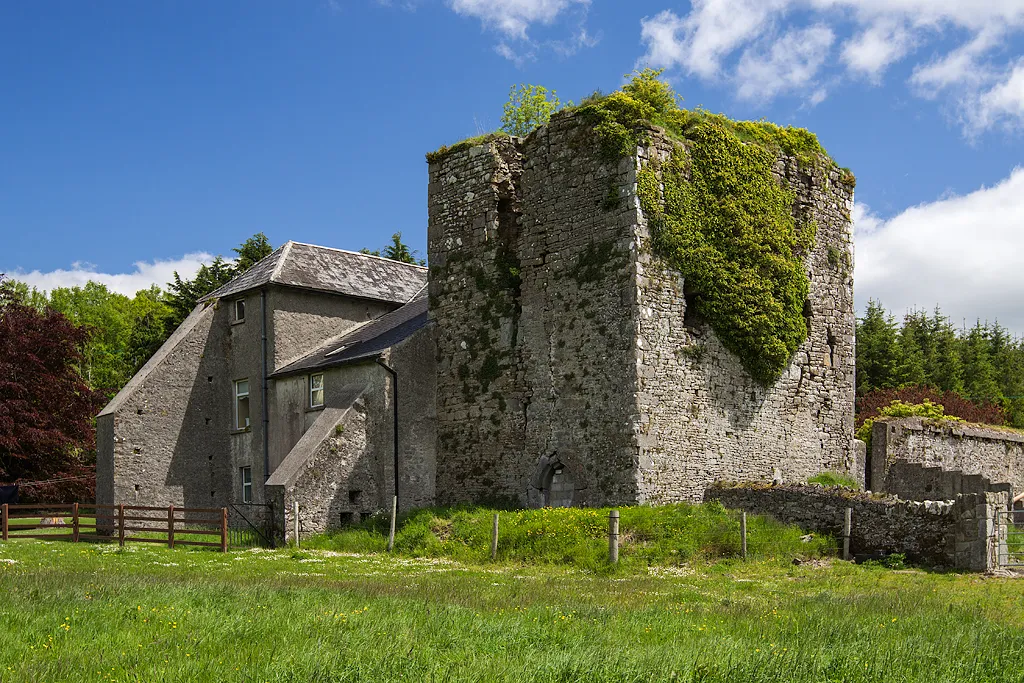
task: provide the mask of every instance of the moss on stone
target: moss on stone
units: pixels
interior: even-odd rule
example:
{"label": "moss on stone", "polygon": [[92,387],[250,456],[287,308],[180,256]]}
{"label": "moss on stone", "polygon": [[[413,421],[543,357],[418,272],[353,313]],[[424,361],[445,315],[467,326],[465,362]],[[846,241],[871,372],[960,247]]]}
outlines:
{"label": "moss on stone", "polygon": [[495,132],[485,134],[472,137],[458,142],[450,146],[444,146],[432,152],[426,153],[426,159],[428,163],[436,163],[455,153],[480,145],[485,144],[501,137],[503,134]]}

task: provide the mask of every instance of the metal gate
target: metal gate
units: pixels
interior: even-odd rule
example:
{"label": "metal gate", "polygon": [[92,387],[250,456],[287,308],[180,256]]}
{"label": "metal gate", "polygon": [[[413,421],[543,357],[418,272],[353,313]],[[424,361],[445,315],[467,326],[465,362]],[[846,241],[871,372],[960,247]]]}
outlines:
{"label": "metal gate", "polygon": [[1000,510],[996,512],[997,527],[997,554],[999,567],[1024,567],[1024,510]]}
{"label": "metal gate", "polygon": [[269,504],[249,503],[233,503],[229,505],[228,526],[228,535],[230,546],[235,548],[274,547],[273,532],[273,506]]}

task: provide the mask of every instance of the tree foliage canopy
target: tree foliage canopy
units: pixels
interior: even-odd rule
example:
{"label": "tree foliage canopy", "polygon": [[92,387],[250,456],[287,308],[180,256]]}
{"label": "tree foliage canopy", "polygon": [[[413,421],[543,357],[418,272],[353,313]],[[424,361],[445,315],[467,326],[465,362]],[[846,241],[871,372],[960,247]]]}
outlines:
{"label": "tree foliage canopy", "polygon": [[103,396],[89,387],[78,370],[85,361],[83,350],[89,339],[89,331],[51,307],[41,311],[28,303],[11,286],[0,279],[0,481],[8,482],[61,479],[71,479],[75,485],[70,490],[88,500],[94,434],[92,418],[102,405]]}
{"label": "tree foliage canopy", "polygon": [[391,243],[383,248],[383,250],[371,250],[365,247],[361,249],[359,253],[386,258],[404,263],[420,265],[426,265],[426,261],[422,258],[418,258],[418,250],[411,250],[406,244],[402,242],[402,232],[397,232],[392,235],[392,239]]}
{"label": "tree foliage canopy", "polygon": [[856,380],[858,399],[858,420],[879,409],[878,404],[897,399],[918,404],[927,399],[944,406],[947,413],[969,420],[1024,427],[1024,342],[1014,338],[997,322],[991,324],[978,321],[972,326],[958,328],[937,308],[931,314],[918,309],[907,313],[900,323],[876,301],[869,301],[864,316],[858,320],[856,339]]}

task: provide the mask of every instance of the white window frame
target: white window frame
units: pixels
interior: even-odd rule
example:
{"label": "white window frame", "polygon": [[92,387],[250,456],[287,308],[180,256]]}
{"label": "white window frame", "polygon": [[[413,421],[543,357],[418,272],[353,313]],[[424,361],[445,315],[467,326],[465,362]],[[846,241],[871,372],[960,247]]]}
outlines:
{"label": "white window frame", "polygon": [[[325,390],[324,373],[316,373],[310,375],[308,380],[309,394],[309,408],[320,408],[324,406],[324,394]],[[316,401],[315,396],[317,391],[319,391],[319,402]],[[316,386],[316,379],[319,379],[319,387]]]}
{"label": "white window frame", "polygon": [[[249,429],[251,420],[251,414],[245,418],[245,424],[241,424],[239,411],[240,399],[245,398],[248,406],[249,396],[249,380],[247,378],[234,381],[234,424],[236,430]],[[245,382],[245,389],[244,393],[240,391],[240,385]]]}
{"label": "white window frame", "polygon": [[253,503],[252,488],[252,479],[251,466],[244,466],[240,468],[242,503]]}
{"label": "white window frame", "polygon": [[[240,323],[245,321],[245,308],[246,302],[245,298],[234,299],[232,306],[233,318],[233,322]],[[241,315],[239,315],[239,305],[241,305]]]}

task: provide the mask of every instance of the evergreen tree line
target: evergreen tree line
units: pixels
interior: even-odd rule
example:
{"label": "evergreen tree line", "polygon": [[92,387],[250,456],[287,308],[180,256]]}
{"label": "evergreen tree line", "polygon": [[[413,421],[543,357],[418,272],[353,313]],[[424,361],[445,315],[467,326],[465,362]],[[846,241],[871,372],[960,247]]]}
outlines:
{"label": "evergreen tree line", "polygon": [[[1002,410],[989,410],[984,414],[1001,416],[1001,420],[1014,427],[1024,427],[1024,340],[1013,336],[997,322],[992,323],[977,321],[970,327],[958,327],[937,308],[931,313],[919,310],[906,314],[900,322],[878,302],[871,300],[868,304],[864,317],[858,320],[856,334],[856,376],[859,419],[864,417],[864,409],[874,395],[899,395],[894,390],[911,391],[925,386],[938,393],[963,399],[982,410],[996,406]],[[985,421],[999,421],[996,417]]]}

